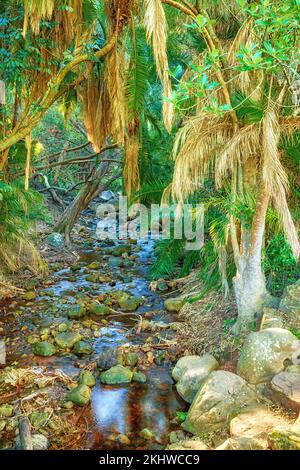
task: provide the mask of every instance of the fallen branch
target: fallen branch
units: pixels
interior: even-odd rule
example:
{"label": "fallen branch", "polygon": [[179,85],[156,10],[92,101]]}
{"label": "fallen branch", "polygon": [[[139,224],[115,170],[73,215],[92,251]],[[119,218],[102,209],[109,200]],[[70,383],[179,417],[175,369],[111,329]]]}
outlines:
{"label": "fallen branch", "polygon": [[31,425],[29,420],[28,417],[23,416],[19,418],[19,428],[20,444],[21,450],[33,450],[32,440],[31,431]]}

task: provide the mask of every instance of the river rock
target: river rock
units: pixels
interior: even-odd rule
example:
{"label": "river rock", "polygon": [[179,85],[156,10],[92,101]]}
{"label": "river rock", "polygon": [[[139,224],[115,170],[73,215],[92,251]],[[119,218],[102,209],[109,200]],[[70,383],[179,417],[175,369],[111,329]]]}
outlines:
{"label": "river rock", "polygon": [[213,356],[209,354],[206,354],[202,356],[187,356],[180,358],[172,372],[173,378],[179,382],[176,385],[177,392],[183,399],[191,404],[196,394],[212,371],[218,368],[219,364]]}
{"label": "river rock", "polygon": [[293,373],[284,371],[274,376],[271,382],[271,387],[272,391],[271,394],[273,399],[278,402],[282,405],[289,409],[292,409],[299,412],[300,410],[300,373]]}
{"label": "river rock", "polygon": [[47,244],[56,249],[61,249],[64,247],[65,241],[64,237],[60,233],[54,232],[53,233],[47,236],[46,240]]}
{"label": "river rock", "polygon": [[130,297],[128,298],[121,298],[119,301],[119,305],[122,310],[126,312],[131,312],[136,311],[140,304],[140,299],[136,297]]}
{"label": "river rock", "polygon": [[96,302],[92,302],[88,307],[88,312],[91,314],[98,316],[102,316],[106,315],[110,313],[110,310],[108,306]]}
{"label": "river rock", "polygon": [[89,343],[85,341],[78,341],[75,345],[72,352],[77,355],[88,355],[93,353],[93,349]]}
{"label": "river rock", "polygon": [[131,245],[127,244],[129,245],[121,245],[117,247],[115,247],[112,251],[112,255],[117,257],[121,256],[126,253],[128,254],[130,253],[132,248]]}
{"label": "river rock", "polygon": [[77,342],[81,341],[82,337],[81,336],[78,332],[65,332],[61,333],[58,333],[55,337],[55,341],[58,346],[62,349],[72,349]]}
{"label": "river rock", "polygon": [[121,359],[121,355],[118,350],[114,349],[108,349],[103,351],[102,351],[97,358],[97,364],[99,369],[101,370],[105,370],[111,368],[119,363]]}
{"label": "river rock", "polygon": [[39,356],[48,357],[52,356],[56,354],[56,350],[55,346],[47,341],[43,341],[35,344],[34,349],[34,354]]}
{"label": "river rock", "polygon": [[139,434],[141,438],[143,438],[145,440],[153,440],[155,439],[155,435],[154,433],[151,429],[145,428],[142,430],[141,430]]}
{"label": "river rock", "polygon": [[95,386],[96,382],[95,378],[91,372],[86,370],[85,370],[80,373],[78,381],[79,381],[79,384],[87,385],[87,386],[91,387]]}
{"label": "river rock", "polygon": [[274,375],[280,372],[284,369],[284,361],[291,358],[295,352],[300,348],[300,342],[290,331],[279,328],[270,328],[268,329],[250,333],[246,339],[242,348],[238,363],[237,373],[247,380],[249,383],[256,384],[271,380]]}
{"label": "river rock", "polygon": [[190,450],[209,450],[208,446],[203,442],[199,439],[195,438],[191,439],[188,439],[177,442],[166,447],[166,450],[185,450],[183,451]]}
{"label": "river rock", "polygon": [[183,306],[185,302],[184,299],[180,298],[169,298],[171,299],[166,299],[164,303],[164,306],[167,311],[173,313],[178,313],[181,309]]}
{"label": "river rock", "polygon": [[146,375],[141,372],[135,372],[134,371],[132,380],[135,382],[141,383],[145,383],[147,382],[147,378]]}
{"label": "river rock", "polygon": [[101,383],[106,384],[122,384],[129,383],[131,382],[133,377],[133,373],[130,369],[125,367],[121,365],[117,365],[100,374],[100,379]]}
{"label": "river rock", "polygon": [[123,266],[124,265],[124,261],[120,258],[119,257],[115,257],[111,256],[113,257],[109,257],[108,261],[108,265],[110,268],[114,268]]}
{"label": "river rock", "polygon": [[186,433],[181,430],[176,430],[178,431],[174,431],[170,432],[169,437],[168,435],[169,442],[170,444],[174,444],[178,442],[183,441],[186,439]]}
{"label": "river rock", "polygon": [[135,352],[127,352],[125,356],[125,362],[127,366],[131,367],[135,367],[137,365],[139,358],[137,353]]}
{"label": "river rock", "polygon": [[32,301],[36,299],[36,293],[34,291],[30,291],[23,294],[23,300],[28,301]]}
{"label": "river rock", "polygon": [[279,309],[287,314],[287,322],[289,326],[296,329],[300,329],[300,280],[293,284],[286,287],[283,295],[279,305]]}
{"label": "river rock", "polygon": [[114,199],[115,195],[112,191],[108,190],[109,191],[105,191],[101,192],[100,196],[100,200],[103,202],[107,202],[113,199]]}
{"label": "river rock", "polygon": [[97,261],[95,261],[91,263],[87,266],[87,269],[95,270],[99,270],[101,267],[101,263]]}
{"label": "river rock", "polygon": [[4,365],[6,362],[6,346],[4,341],[2,340],[0,340],[0,364]]}
{"label": "river rock", "polygon": [[80,384],[79,386],[73,389],[70,393],[68,397],[68,400],[79,406],[83,406],[87,405],[90,401],[91,396],[91,392],[90,388],[86,385],[84,384]]}
{"label": "river rock", "polygon": [[68,310],[67,314],[70,319],[76,319],[84,317],[86,314],[86,308],[81,305],[78,304],[73,306]]}
{"label": "river rock", "polygon": [[[37,433],[32,435],[32,444],[33,450],[39,450],[37,451],[46,450],[49,448],[49,441],[47,437],[42,434]],[[19,434],[16,438],[15,445],[16,450],[22,450],[20,438]]]}
{"label": "river rock", "polygon": [[189,410],[187,417],[182,426],[185,430],[194,434],[200,436],[204,433],[222,430],[227,428],[231,419],[238,414],[245,407],[256,402],[257,398],[256,394],[241,377],[227,371],[213,371],[208,377],[204,384],[197,393]]}

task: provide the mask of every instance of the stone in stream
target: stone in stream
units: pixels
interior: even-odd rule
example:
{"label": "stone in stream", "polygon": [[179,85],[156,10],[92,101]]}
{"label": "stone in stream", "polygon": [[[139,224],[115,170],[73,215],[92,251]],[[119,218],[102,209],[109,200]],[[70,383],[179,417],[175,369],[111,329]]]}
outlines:
{"label": "stone in stream", "polygon": [[[37,434],[37,433],[32,435],[32,444],[33,450],[47,450],[49,447],[49,441],[47,437],[42,434]],[[20,437],[19,434],[16,438],[15,445],[16,450],[22,450],[22,449]]]}
{"label": "stone in stream", "polygon": [[57,351],[56,350],[55,346],[47,341],[43,341],[35,344],[34,349],[34,354],[39,356],[48,357],[55,355]]}
{"label": "stone in stream", "polygon": [[180,298],[169,298],[171,299],[166,299],[164,303],[164,306],[167,311],[173,313],[178,313],[181,309],[183,306],[185,302],[184,299]]}
{"label": "stone in stream", "polygon": [[125,367],[121,365],[117,365],[100,374],[100,379],[101,383],[106,384],[112,385],[115,384],[124,384],[129,383],[131,382],[133,377],[133,373],[130,369]]}
{"label": "stone in stream", "polygon": [[47,244],[54,248],[58,249],[62,249],[64,247],[65,241],[64,237],[60,233],[54,232],[53,233],[47,236],[46,240]]}
{"label": "stone in stream", "polygon": [[209,354],[206,354],[202,356],[186,356],[179,359],[172,372],[172,376],[177,383],[176,388],[178,393],[183,399],[191,404],[195,396],[198,391],[204,383],[210,373],[219,367],[219,364],[213,356]]}
{"label": "stone in stream", "polygon": [[81,305],[77,304],[73,306],[68,310],[67,314],[70,319],[76,319],[84,317],[86,314],[86,308]]}
{"label": "stone in stream", "polygon": [[72,349],[76,343],[81,341],[82,337],[81,336],[78,332],[65,332],[61,333],[58,333],[55,337],[55,341],[58,346],[62,349]]}
{"label": "stone in stream", "polygon": [[114,349],[107,349],[103,351],[102,351],[97,358],[97,364],[99,369],[101,370],[105,370],[113,367],[122,362],[122,355],[118,350]]}
{"label": "stone in stream", "polygon": [[85,372],[85,370],[80,373],[78,381],[79,381],[79,384],[83,384],[88,386],[91,387],[95,386],[96,382],[95,378],[91,372],[86,370]]}
{"label": "stone in stream", "polygon": [[250,383],[257,384],[271,380],[274,375],[280,372],[284,369],[284,361],[291,358],[296,351],[300,349],[300,342],[290,331],[279,328],[270,328],[264,330],[250,333],[247,337],[242,348],[238,362],[237,373]]}
{"label": "stone in stream", "polygon": [[130,297],[128,298],[121,298],[118,302],[121,309],[122,310],[126,312],[132,312],[136,311],[139,306],[141,302],[141,301],[139,298],[135,297]]}
{"label": "stone in stream", "polygon": [[213,371],[208,377],[204,384],[197,393],[189,410],[185,421],[182,426],[185,430],[200,437],[205,433],[223,430],[228,428],[230,419],[237,415],[246,406],[256,403],[257,399],[257,395],[242,378],[228,371]]}
{"label": "stone in stream", "polygon": [[28,301],[32,301],[36,299],[36,293],[32,291],[29,291],[22,295],[23,300]]}
{"label": "stone in stream", "polygon": [[87,306],[88,310],[88,313],[98,316],[101,316],[109,314],[111,311],[109,307],[105,305],[95,302],[94,302]]}
{"label": "stone in stream", "polygon": [[147,379],[146,375],[141,372],[134,372],[133,375],[132,379],[134,382],[141,383],[146,383],[147,381]]}
{"label": "stone in stream", "polygon": [[155,439],[155,435],[153,431],[147,428],[142,429],[139,434],[144,440],[153,440]]}
{"label": "stone in stream", "polygon": [[122,267],[124,265],[124,261],[121,258],[117,257],[109,257],[108,262],[108,266],[111,268]]}
{"label": "stone in stream", "polygon": [[87,269],[95,270],[99,270],[102,266],[100,262],[96,261],[95,261],[91,263],[87,266]]}
{"label": "stone in stream", "polygon": [[0,340],[0,364],[4,365],[6,362],[6,346],[4,341],[2,340]]}
{"label": "stone in stream", "polygon": [[271,382],[271,393],[272,399],[278,402],[287,408],[300,412],[300,373],[293,373],[284,371],[274,376]]}
{"label": "stone in stream", "polygon": [[138,354],[135,352],[129,352],[125,354],[125,364],[130,367],[135,367],[137,365],[138,361]]}
{"label": "stone in stream", "polygon": [[185,432],[181,430],[176,430],[178,431],[174,431],[170,432],[169,436],[168,437],[169,443],[172,444],[178,443],[180,441],[184,441],[186,438],[186,434]]}
{"label": "stone in stream", "polygon": [[70,392],[68,396],[68,400],[79,406],[83,406],[87,405],[90,401],[91,397],[91,390],[88,386],[84,384],[81,384],[75,388]]}
{"label": "stone in stream", "polygon": [[112,251],[112,255],[117,257],[122,256],[122,255],[127,253],[128,254],[130,253],[132,248],[131,245],[121,245],[117,247],[115,247]]}
{"label": "stone in stream", "polygon": [[75,345],[72,352],[75,354],[79,356],[84,355],[88,355],[93,353],[93,349],[89,343],[85,341],[78,341]]}

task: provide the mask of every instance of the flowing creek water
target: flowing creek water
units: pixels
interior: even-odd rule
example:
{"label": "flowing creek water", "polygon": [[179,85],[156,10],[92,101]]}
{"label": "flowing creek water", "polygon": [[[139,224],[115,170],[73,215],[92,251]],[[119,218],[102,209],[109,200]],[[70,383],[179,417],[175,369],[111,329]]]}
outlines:
{"label": "flowing creek water", "polygon": [[[52,272],[45,287],[37,289],[37,296],[34,302],[17,301],[1,309],[0,318],[5,326],[5,335],[11,339],[8,348],[7,366],[17,361],[17,367],[34,366],[47,366],[50,370],[59,368],[69,375],[77,377],[81,367],[85,367],[94,362],[104,352],[115,349],[125,344],[142,345],[152,342],[155,346],[148,349],[155,359],[149,365],[142,365],[141,371],[146,374],[148,380],[145,384],[133,382],[127,385],[104,385],[99,382],[99,370],[94,370],[97,382],[92,391],[91,403],[85,413],[85,417],[88,423],[87,431],[79,447],[87,449],[113,449],[124,448],[116,438],[119,434],[128,436],[130,443],[127,448],[157,449],[164,448],[167,443],[168,434],[172,428],[170,424],[178,411],[184,409],[184,404],[176,393],[170,372],[173,363],[176,359],[176,345],[167,348],[167,352],[158,346],[163,342],[172,340],[175,332],[170,329],[164,329],[157,334],[146,332],[135,333],[137,314],[157,322],[169,323],[177,321],[176,316],[165,311],[163,305],[163,299],[159,291],[152,292],[149,287],[149,273],[154,254],[154,242],[150,240],[139,241],[132,245],[132,252],[129,258],[119,257],[120,262],[111,257],[112,245],[96,240],[95,231],[95,221],[91,219],[77,247],[78,258],[78,269],[75,273],[68,267]],[[49,358],[44,358],[34,355],[32,347],[26,339],[29,333],[33,334],[42,327],[50,327],[54,322],[58,323],[66,320],[66,308],[71,306],[81,294],[95,296],[118,289],[124,290],[134,296],[143,298],[143,304],[132,314],[106,316],[104,322],[93,318],[99,325],[100,337],[92,340],[93,353],[87,357],[78,357],[69,352],[61,352]],[[107,275],[114,281],[106,283],[95,283],[87,280],[87,265],[95,261],[102,263],[99,273]],[[144,428],[152,429],[155,439],[145,440],[140,434]]]}

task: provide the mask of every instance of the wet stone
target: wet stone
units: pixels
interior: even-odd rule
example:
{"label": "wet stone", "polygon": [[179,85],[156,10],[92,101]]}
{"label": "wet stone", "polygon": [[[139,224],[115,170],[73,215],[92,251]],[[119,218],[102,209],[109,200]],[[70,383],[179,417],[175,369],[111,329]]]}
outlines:
{"label": "wet stone", "polygon": [[52,356],[56,354],[56,349],[54,345],[46,341],[42,341],[35,344],[34,349],[34,354],[39,356],[48,357]]}

